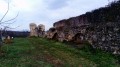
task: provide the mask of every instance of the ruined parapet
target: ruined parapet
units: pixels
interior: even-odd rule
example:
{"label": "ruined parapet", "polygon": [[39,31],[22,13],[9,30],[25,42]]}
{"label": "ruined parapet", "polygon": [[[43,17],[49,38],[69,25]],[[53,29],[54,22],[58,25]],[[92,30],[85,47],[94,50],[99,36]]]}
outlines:
{"label": "ruined parapet", "polygon": [[38,36],[37,25],[34,23],[30,23],[30,36]]}
{"label": "ruined parapet", "polygon": [[41,24],[39,25],[38,26],[38,36],[40,37],[44,37],[45,35],[45,25]]}

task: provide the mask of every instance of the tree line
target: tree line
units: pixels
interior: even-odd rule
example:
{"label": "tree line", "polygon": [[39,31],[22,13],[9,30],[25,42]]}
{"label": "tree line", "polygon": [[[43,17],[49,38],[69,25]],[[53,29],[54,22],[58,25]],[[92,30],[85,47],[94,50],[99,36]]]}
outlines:
{"label": "tree line", "polygon": [[[28,37],[30,32],[28,31],[5,31],[1,34],[4,36],[17,37]],[[1,32],[0,31],[0,33],[1,33]]]}

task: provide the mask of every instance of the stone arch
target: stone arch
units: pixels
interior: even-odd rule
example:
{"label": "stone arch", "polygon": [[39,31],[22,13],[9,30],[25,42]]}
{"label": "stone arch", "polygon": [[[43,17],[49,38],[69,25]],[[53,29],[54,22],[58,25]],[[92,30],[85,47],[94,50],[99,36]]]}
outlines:
{"label": "stone arch", "polygon": [[58,33],[55,33],[52,38],[54,40],[58,40],[58,36],[59,38]]}
{"label": "stone arch", "polygon": [[82,44],[84,42],[84,38],[83,34],[79,33],[77,33],[73,38],[73,42],[77,43],[78,44]]}

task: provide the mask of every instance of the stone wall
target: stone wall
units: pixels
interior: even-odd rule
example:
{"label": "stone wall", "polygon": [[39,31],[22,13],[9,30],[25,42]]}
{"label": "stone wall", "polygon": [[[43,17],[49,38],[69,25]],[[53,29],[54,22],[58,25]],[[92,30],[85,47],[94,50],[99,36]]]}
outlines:
{"label": "stone wall", "polygon": [[[84,21],[84,23],[75,19],[73,18],[71,19],[66,20],[62,21],[64,22],[63,24],[60,20],[60,22],[56,22],[54,25],[54,29],[53,31],[49,30],[51,38],[56,38],[57,40],[62,41],[71,41],[82,44],[82,43],[87,42],[89,42],[93,47],[94,48],[98,48],[108,52],[112,52],[114,54],[120,54],[120,22],[109,22],[93,23],[89,23],[86,21]],[[66,24],[70,24],[69,26]],[[57,37],[56,35],[57,33]],[[68,23],[65,23],[66,22]],[[54,36],[55,34],[55,37]]]}
{"label": "stone wall", "polygon": [[70,41],[74,42],[78,44],[82,44],[86,42],[87,42],[93,46],[93,48],[98,48],[108,52],[110,52],[114,54],[120,54],[120,10],[118,10],[120,7],[120,1],[114,3],[113,2],[110,6],[98,9],[91,12],[86,12],[88,13],[75,17],[71,17],[73,18],[66,19],[56,22],[53,24],[53,28],[52,28],[48,31],[47,35],[49,35],[48,38],[55,39],[62,42],[65,41]]}

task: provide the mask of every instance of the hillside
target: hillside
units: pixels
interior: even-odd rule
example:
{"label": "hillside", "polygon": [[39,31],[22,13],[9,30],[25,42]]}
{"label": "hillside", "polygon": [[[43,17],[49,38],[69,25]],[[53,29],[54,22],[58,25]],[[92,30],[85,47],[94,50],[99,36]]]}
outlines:
{"label": "hillside", "polygon": [[1,47],[0,60],[0,67],[120,67],[119,61],[119,57],[111,55],[112,54],[106,53],[105,52],[98,50],[93,51],[90,47],[86,45],[85,47],[80,49],[81,48],[75,48],[72,46],[66,43],[57,42],[52,40],[49,40],[41,38],[15,38],[13,44],[8,44],[4,45]]}

